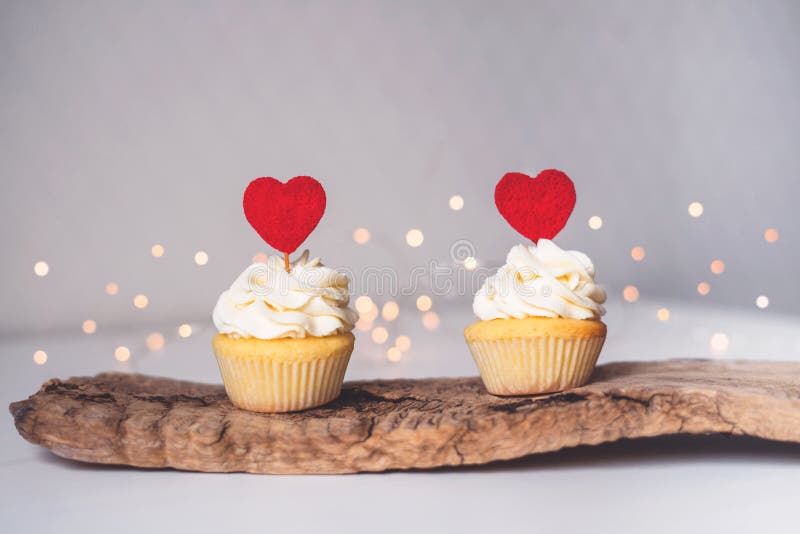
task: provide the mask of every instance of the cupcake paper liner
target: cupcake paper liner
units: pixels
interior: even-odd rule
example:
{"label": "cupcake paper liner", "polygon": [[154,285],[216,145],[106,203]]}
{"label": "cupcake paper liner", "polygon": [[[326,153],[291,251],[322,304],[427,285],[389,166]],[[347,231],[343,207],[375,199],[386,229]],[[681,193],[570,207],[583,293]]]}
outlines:
{"label": "cupcake paper liner", "polygon": [[606,337],[570,338],[550,336],[536,336],[538,337],[488,340],[472,340],[468,344],[487,390],[494,395],[528,395],[560,391],[580,386],[588,382]]}
{"label": "cupcake paper liner", "polygon": [[285,412],[296,411],[322,405],[338,397],[341,391],[345,373],[353,347],[348,347],[326,358],[303,361],[282,361],[268,356],[248,358],[239,358],[217,353],[216,356],[227,394],[234,405],[247,410],[262,412]]}

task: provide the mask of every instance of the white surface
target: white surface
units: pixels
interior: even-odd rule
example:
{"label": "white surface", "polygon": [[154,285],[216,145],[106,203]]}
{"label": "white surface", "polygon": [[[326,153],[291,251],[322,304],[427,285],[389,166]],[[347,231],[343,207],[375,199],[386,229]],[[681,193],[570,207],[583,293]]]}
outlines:
{"label": "white surface", "polygon": [[[8,417],[0,429],[0,444],[4,453],[0,467],[0,515],[4,532],[188,532],[360,532],[532,532],[643,532],[796,531],[796,507],[800,493],[800,446],[724,438],[664,439],[574,450],[479,468],[341,476],[265,476],[238,474],[208,474],[91,466],[62,460],[20,439]],[[188,339],[171,339],[163,351],[147,354],[141,346],[146,332],[4,340],[0,346],[2,405],[32,394],[45,379],[117,369],[216,382],[220,381],[209,345],[210,327]],[[651,359],[672,356],[709,356],[708,338],[715,331],[727,332],[732,343],[725,358],[738,357],[783,360],[800,358],[800,320],[764,312],[750,313],[671,305],[671,321],[662,324],[655,319],[655,303],[642,302],[610,309],[610,338],[600,360]],[[391,333],[411,335],[413,347],[401,364],[390,364],[381,357],[382,350],[361,334],[347,379],[398,376],[475,375],[475,371],[459,330],[472,319],[465,311],[444,311],[440,332],[422,332],[416,315],[403,315]],[[132,361],[128,365],[116,364],[112,355],[114,347],[124,341],[133,349]],[[36,366],[30,357],[36,348],[45,348],[50,358],[44,366]]]}

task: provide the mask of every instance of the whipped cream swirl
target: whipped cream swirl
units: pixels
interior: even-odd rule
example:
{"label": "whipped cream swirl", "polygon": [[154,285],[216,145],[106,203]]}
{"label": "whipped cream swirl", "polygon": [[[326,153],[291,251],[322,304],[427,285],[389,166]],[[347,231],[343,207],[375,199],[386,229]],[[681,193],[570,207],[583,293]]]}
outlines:
{"label": "whipped cream swirl", "polygon": [[252,263],[219,298],[213,312],[213,322],[220,333],[247,338],[268,339],[318,337],[333,335],[351,331],[359,315],[349,307],[349,281],[347,276],[323,265],[318,257],[310,260],[307,249],[301,257],[290,266],[290,273],[285,270],[283,258],[277,255],[270,256],[266,263]]}
{"label": "whipped cream swirl", "polygon": [[540,239],[537,245],[516,245],[508,253],[506,264],[487,280],[475,296],[473,307],[474,313],[482,320],[534,317],[556,317],[580,319],[596,319],[606,313],[602,305],[606,299],[606,292],[594,282],[594,267],[590,259],[583,252],[563,250],[550,240]]}

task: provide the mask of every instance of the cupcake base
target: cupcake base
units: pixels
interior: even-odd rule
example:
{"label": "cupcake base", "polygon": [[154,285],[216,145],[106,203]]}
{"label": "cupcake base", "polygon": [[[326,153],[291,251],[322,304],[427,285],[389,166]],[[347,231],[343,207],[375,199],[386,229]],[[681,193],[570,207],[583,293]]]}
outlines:
{"label": "cupcake base", "polygon": [[466,339],[487,390],[493,395],[529,395],[556,392],[581,386],[587,382],[593,370],[606,337],[606,327],[601,321],[533,317],[522,319],[500,319],[475,323],[465,330]]}
{"label": "cupcake base", "polygon": [[262,340],[234,338],[224,334],[215,335],[212,343],[227,394],[233,404],[242,409],[260,412],[291,412],[319,406],[334,400],[340,394],[345,372],[354,346],[354,336],[348,333],[318,338]]}

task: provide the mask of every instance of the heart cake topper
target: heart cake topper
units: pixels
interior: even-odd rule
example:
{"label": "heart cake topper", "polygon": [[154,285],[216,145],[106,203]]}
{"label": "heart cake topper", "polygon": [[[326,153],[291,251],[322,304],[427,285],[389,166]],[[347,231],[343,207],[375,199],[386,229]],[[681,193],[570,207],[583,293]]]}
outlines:
{"label": "heart cake topper", "polygon": [[552,169],[543,171],[533,178],[525,174],[512,172],[504,175],[497,184],[495,190],[495,203],[500,213],[516,231],[535,242],[541,238],[552,239],[563,229],[574,208],[576,201],[576,195],[574,184],[566,174],[558,170]]}
{"label": "heart cake topper", "polygon": [[264,241],[275,249],[283,252],[288,272],[288,255],[296,250],[316,227],[324,213],[326,205],[326,197],[324,189],[318,181],[309,176],[297,176],[285,183],[270,177],[257,178],[250,183],[244,192],[243,206],[246,219]]}

